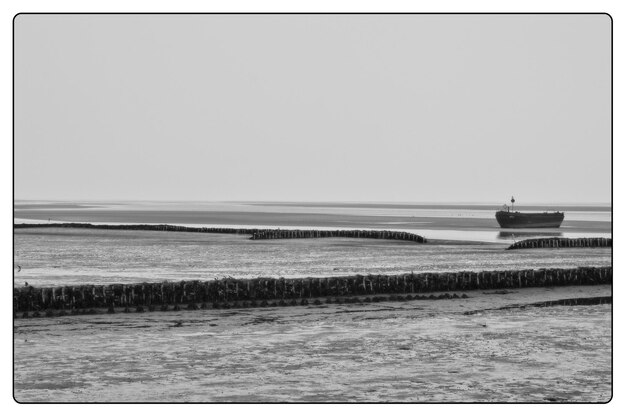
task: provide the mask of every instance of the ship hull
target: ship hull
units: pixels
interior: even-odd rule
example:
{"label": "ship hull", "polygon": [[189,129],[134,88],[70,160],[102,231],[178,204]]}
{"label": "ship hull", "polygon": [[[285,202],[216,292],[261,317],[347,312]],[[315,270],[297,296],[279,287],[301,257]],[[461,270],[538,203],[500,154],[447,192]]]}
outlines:
{"label": "ship hull", "polygon": [[559,212],[547,213],[526,213],[502,211],[498,211],[496,214],[496,218],[501,228],[559,228],[564,218],[564,214]]}

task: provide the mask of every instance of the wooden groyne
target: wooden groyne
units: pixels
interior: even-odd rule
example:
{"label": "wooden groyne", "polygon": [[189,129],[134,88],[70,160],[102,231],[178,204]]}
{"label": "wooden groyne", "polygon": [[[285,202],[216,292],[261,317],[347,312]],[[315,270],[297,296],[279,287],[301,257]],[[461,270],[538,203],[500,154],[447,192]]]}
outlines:
{"label": "wooden groyne", "polygon": [[612,247],[612,238],[563,238],[553,237],[551,238],[542,238],[528,239],[517,242],[509,246],[506,250],[519,249],[544,248],[555,248],[578,247]]}
{"label": "wooden groyne", "polygon": [[280,278],[232,279],[131,284],[95,285],[36,288],[32,286],[14,289],[13,299],[14,313],[24,313],[22,317],[28,317],[28,312],[49,313],[53,310],[87,313],[87,309],[108,309],[112,313],[117,308],[141,312],[153,310],[246,307],[262,307],[270,305],[269,301],[274,300],[274,305],[307,305],[312,298],[318,305],[324,297],[329,302],[352,302],[360,296],[372,296],[378,294],[414,294],[434,292],[575,285],[612,284],[612,267],[581,267],[569,269],[540,269],[474,272],[470,271],[430,273],[411,273],[391,275],[361,275],[342,277],[291,279]]}
{"label": "wooden groyne", "polygon": [[34,228],[69,228],[90,229],[113,230],[153,231],[185,232],[204,233],[237,234],[247,234],[251,235],[266,230],[257,228],[238,228],[216,227],[200,227],[184,226],[164,224],[101,224],[79,223],[43,223],[35,224],[17,223],[13,225],[15,229]]}
{"label": "wooden groyne", "polygon": [[333,237],[356,238],[367,238],[410,241],[420,243],[426,243],[426,239],[419,235],[411,233],[382,230],[289,230],[283,229],[249,228],[205,227],[198,227],[161,224],[144,224],[128,225],[77,223],[52,223],[24,224],[14,224],[14,228],[18,229],[29,228],[72,228],[116,230],[161,231],[205,233],[232,234],[242,234],[251,235],[251,240],[298,238],[314,238]]}
{"label": "wooden groyne", "polygon": [[426,243],[426,239],[419,235],[413,233],[382,230],[288,230],[276,229],[274,230],[266,230],[252,234],[251,240],[274,239],[311,238],[365,238],[410,241],[420,243]]}
{"label": "wooden groyne", "polygon": [[612,296],[601,296],[597,297],[583,297],[566,299],[562,299],[539,302],[520,304],[514,304],[501,307],[467,311],[462,314],[466,315],[471,315],[488,311],[508,310],[520,308],[533,307],[542,307],[565,306],[593,305],[608,304],[612,304]]}

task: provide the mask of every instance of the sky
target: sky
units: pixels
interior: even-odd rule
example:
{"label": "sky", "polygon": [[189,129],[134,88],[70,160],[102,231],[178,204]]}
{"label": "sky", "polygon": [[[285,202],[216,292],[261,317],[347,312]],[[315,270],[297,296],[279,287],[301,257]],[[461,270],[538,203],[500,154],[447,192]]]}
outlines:
{"label": "sky", "polygon": [[518,203],[606,203],[611,202],[611,21],[607,15],[22,15],[14,23],[14,199],[56,200],[271,201],[506,202],[514,195]]}

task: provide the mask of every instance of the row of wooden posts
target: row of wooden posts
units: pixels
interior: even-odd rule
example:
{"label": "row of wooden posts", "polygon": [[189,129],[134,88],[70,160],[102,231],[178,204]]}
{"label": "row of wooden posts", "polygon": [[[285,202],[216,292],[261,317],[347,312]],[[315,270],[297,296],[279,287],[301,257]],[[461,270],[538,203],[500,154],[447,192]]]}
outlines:
{"label": "row of wooden posts", "polygon": [[367,238],[410,241],[420,243],[426,243],[426,239],[419,235],[412,233],[395,231],[381,230],[291,230],[276,229],[272,230],[266,230],[252,234],[251,240],[272,239],[309,238]]}
{"label": "row of wooden posts", "polygon": [[427,242],[425,238],[413,233],[382,230],[297,230],[275,229],[249,228],[205,227],[197,227],[162,224],[144,224],[128,225],[77,223],[51,223],[29,224],[23,223],[14,225],[15,229],[28,228],[74,228],[120,230],[164,231],[185,232],[230,234],[244,234],[251,235],[251,240],[293,238],[317,238],[330,237],[363,238],[402,240],[423,243]]}
{"label": "row of wooden posts", "polygon": [[508,247],[507,250],[518,249],[543,248],[585,247],[612,247],[612,238],[562,238],[554,237],[552,238],[542,238],[528,239],[517,242]]}
{"label": "row of wooden posts", "polygon": [[94,285],[36,288],[31,286],[14,289],[14,308],[15,312],[41,311],[50,309],[63,310],[134,306],[215,304],[224,302],[321,298],[328,297],[350,297],[362,295],[389,294],[402,294],[489,289],[516,288],[546,286],[612,284],[612,267],[581,267],[569,269],[538,269],[476,272],[472,271],[427,273],[410,273],[391,275],[359,275],[342,277],[290,279],[279,278],[235,279],[128,284]]}
{"label": "row of wooden posts", "polygon": [[163,224],[102,224],[80,223],[17,223],[13,225],[15,229],[34,228],[69,228],[92,229],[115,230],[152,231],[186,232],[205,233],[234,234],[247,234],[251,235],[266,230],[258,228],[239,228],[217,227],[198,227]]}
{"label": "row of wooden posts", "polygon": [[569,306],[589,305],[612,304],[612,296],[600,296],[596,297],[580,297],[576,298],[552,300],[540,302],[520,304],[515,304],[489,309],[482,309],[463,312],[464,315],[471,315],[484,312],[487,310],[509,310],[518,308],[535,307]]}

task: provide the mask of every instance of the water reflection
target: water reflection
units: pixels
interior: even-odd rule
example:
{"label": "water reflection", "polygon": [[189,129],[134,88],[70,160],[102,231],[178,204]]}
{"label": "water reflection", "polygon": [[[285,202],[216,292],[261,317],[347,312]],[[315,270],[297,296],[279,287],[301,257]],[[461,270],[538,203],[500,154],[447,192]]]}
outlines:
{"label": "water reflection", "polygon": [[518,231],[514,232],[508,231],[500,231],[498,234],[498,239],[506,240],[517,239],[527,239],[535,237],[563,237],[563,232],[530,232]]}

